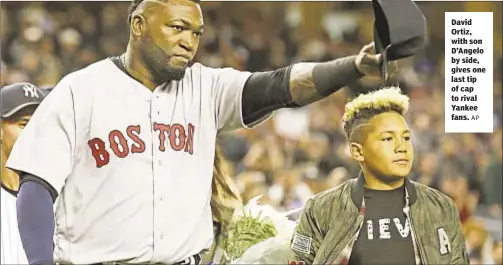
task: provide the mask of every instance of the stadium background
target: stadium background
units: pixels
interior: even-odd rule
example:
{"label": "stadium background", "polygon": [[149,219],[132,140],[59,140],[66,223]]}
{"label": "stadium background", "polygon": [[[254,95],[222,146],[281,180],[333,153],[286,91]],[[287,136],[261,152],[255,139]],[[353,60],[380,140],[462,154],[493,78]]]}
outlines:
{"label": "stadium background", "polygon": [[[502,2],[421,2],[420,6],[428,18],[429,44],[424,53],[400,62],[400,72],[392,81],[400,84],[411,98],[412,105],[408,117],[414,136],[416,156],[412,178],[438,189],[451,196],[458,205],[464,226],[472,264],[501,264],[502,142],[501,126],[502,110],[501,96],[502,48]],[[372,40],[372,26],[373,16],[370,2],[205,2],[203,6],[206,28],[197,57],[198,61],[210,66],[230,66],[243,70],[255,71],[272,69],[295,62],[335,58],[358,52],[362,45]],[[326,100],[302,109],[280,111],[269,121],[254,130],[242,130],[221,136],[220,143],[230,164],[228,170],[236,179],[245,200],[260,194],[264,195],[262,201],[283,210],[299,207],[313,194],[334,186],[358,173],[358,165],[350,159],[340,121],[344,104],[351,95],[347,88]],[[52,86],[64,75],[110,55],[118,55],[125,50],[128,38],[126,21],[128,2],[1,2],[1,86],[23,80],[42,86]],[[444,134],[444,68],[443,64],[444,42],[444,16],[445,11],[494,11],[494,67],[494,98],[495,130],[493,134]],[[376,80],[365,80],[351,85],[353,92],[376,88]]]}

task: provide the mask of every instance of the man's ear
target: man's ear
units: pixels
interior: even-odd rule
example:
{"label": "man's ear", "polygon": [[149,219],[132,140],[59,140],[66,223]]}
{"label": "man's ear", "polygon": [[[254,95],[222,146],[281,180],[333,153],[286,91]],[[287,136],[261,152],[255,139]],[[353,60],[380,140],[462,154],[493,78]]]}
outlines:
{"label": "man's ear", "polygon": [[131,19],[131,32],[134,37],[139,37],[142,35],[146,28],[146,18],[141,14],[137,14],[139,13],[135,14],[134,14]]}
{"label": "man's ear", "polygon": [[362,145],[358,143],[354,142],[351,142],[349,146],[350,148],[350,153],[353,158],[357,161],[360,162],[364,162],[363,151]]}

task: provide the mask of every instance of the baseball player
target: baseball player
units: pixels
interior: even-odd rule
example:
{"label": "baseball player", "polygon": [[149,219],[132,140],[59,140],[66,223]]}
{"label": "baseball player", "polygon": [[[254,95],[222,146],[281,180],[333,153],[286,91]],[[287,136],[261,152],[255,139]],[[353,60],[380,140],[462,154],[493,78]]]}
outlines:
{"label": "baseball player", "polygon": [[[298,63],[268,72],[251,73],[229,68],[212,68],[193,62],[205,26],[199,2],[188,0],[145,0],[133,2],[129,11],[129,42],[125,53],[117,57],[104,59],[66,76],[57,84],[35,114],[13,149],[7,166],[22,175],[18,201],[19,230],[30,264],[51,263],[91,264],[112,262],[121,263],[177,264],[200,261],[199,253],[211,246],[213,238],[212,216],[210,202],[216,135],[221,132],[241,128],[252,128],[271,116],[272,112],[281,108],[301,107],[325,98],[349,83],[366,76],[379,76],[381,55],[371,54],[372,45],[366,45],[359,54],[322,63]],[[54,255],[51,248],[53,231],[56,237]],[[387,69],[396,70],[396,62],[390,62]],[[56,201],[54,219],[52,205]]]}
{"label": "baseball player", "polygon": [[1,97],[0,113],[1,117],[1,185],[0,202],[1,206],[0,245],[0,264],[28,264],[25,252],[22,245],[18,229],[16,209],[16,198],[19,186],[19,176],[13,171],[6,168],[5,164],[18,137],[30,119],[33,113],[42,100],[44,96],[40,89],[33,85],[28,83],[16,83],[0,89]]}

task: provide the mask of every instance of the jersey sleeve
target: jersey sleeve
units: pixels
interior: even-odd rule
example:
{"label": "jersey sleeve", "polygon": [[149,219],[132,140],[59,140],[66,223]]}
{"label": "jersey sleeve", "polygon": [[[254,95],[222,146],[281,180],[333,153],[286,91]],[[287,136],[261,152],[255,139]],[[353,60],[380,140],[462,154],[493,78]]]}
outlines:
{"label": "jersey sleeve", "polygon": [[6,167],[19,172],[19,171],[28,173],[38,177],[46,181],[59,193],[63,186],[67,177],[72,169],[75,146],[76,128],[73,104],[73,99],[68,76],[65,77],[42,102],[37,109],[14,145],[7,162]]}
{"label": "jersey sleeve", "polygon": [[245,84],[252,73],[251,72],[241,71],[231,68],[219,68],[217,69],[212,69],[213,73],[213,82],[214,104],[217,122],[217,128],[220,130],[230,130],[244,128],[252,128],[260,124],[269,118],[272,114],[272,113],[265,115],[254,122],[250,124],[245,124],[243,119],[242,106],[242,97]]}

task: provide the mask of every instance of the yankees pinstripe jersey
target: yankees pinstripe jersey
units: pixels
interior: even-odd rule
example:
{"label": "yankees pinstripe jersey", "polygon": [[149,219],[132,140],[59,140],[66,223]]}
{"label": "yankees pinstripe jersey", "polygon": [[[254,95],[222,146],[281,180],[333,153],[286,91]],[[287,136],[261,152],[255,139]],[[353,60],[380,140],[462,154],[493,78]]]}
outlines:
{"label": "yankees pinstripe jersey", "polygon": [[28,264],[25,252],[23,248],[18,229],[16,209],[16,196],[2,187],[1,188],[1,198],[0,202],[1,206],[0,210],[1,222],[1,227],[0,236],[1,240],[0,249],[0,264]]}

